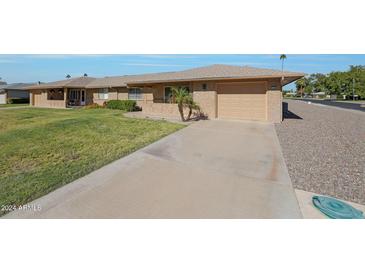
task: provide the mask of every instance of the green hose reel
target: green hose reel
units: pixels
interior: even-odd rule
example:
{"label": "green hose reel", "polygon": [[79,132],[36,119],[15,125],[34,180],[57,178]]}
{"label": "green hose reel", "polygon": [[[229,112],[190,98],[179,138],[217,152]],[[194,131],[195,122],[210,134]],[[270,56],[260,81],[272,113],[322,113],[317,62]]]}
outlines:
{"label": "green hose reel", "polygon": [[324,196],[313,196],[312,199],[313,205],[324,214],[330,218],[335,219],[364,219],[364,217],[363,212],[357,209],[346,203],[336,199]]}

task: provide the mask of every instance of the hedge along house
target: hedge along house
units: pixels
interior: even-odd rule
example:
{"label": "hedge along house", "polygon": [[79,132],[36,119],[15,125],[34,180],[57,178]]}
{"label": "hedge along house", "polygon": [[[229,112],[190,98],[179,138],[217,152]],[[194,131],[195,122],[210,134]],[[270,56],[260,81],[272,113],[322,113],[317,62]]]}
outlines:
{"label": "hedge along house", "polygon": [[[210,118],[264,121],[271,122],[282,122],[282,86],[292,82],[304,76],[304,73],[289,72],[285,71],[247,67],[223,65],[212,65],[208,66],[175,72],[158,73],[115,77],[95,78],[84,77],[45,84],[31,87],[31,101],[33,106],[64,107],[75,105],[85,105],[93,103],[103,104],[107,100],[117,99],[122,100],[128,99],[135,100],[145,114],[179,117],[178,109],[175,103],[171,87],[184,87],[192,94],[194,99],[200,106],[204,114]],[[70,96],[73,90],[80,90],[80,97]],[[57,104],[50,102],[54,100],[52,94],[58,91]],[[70,98],[74,99],[70,105]]]}

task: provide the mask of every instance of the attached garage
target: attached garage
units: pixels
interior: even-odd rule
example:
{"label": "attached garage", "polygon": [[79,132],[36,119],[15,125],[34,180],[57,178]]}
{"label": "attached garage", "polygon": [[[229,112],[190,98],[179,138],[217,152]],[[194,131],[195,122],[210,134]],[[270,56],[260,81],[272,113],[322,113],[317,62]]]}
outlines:
{"label": "attached garage", "polygon": [[267,111],[266,94],[267,86],[266,82],[247,82],[245,83],[224,83],[217,85],[217,114],[218,118],[225,119],[249,120],[262,121],[267,121]]}

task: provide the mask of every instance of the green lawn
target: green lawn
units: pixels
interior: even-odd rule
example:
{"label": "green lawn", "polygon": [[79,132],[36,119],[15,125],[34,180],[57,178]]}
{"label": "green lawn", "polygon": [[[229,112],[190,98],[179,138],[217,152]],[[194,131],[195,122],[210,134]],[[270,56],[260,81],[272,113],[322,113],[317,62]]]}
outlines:
{"label": "green lawn", "polygon": [[28,104],[0,104],[0,108],[4,108],[17,107],[25,107],[30,105]]}
{"label": "green lawn", "polygon": [[184,127],[183,125],[166,122],[141,119],[124,118],[120,110],[98,109],[59,110],[51,109],[23,108],[0,112],[0,205],[22,205],[35,199],[55,189],[87,174],[111,162]]}

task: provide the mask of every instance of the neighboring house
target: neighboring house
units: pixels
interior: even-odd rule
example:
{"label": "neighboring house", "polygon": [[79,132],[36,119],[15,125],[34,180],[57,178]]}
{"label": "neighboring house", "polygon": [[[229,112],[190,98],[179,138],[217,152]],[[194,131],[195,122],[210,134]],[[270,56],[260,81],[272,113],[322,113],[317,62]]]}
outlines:
{"label": "neighboring house", "polygon": [[0,85],[0,104],[5,104],[7,103],[9,99],[29,99],[29,92],[25,89],[28,87],[32,85],[34,85],[34,83],[13,83],[15,84]]}
{"label": "neighboring house", "polygon": [[136,100],[138,104],[146,114],[154,114],[166,116],[179,116],[177,107],[174,103],[174,98],[171,87],[185,87],[193,96],[195,101],[200,105],[202,112],[210,118],[250,120],[277,122],[282,122],[282,86],[292,82],[304,76],[304,73],[290,72],[277,70],[225,65],[212,65],[182,71],[150,74],[97,78],[85,77],[73,78],[65,80],[37,85],[29,87],[31,106],[65,108],[71,106],[77,106],[88,105],[93,103],[102,104],[106,101],[113,99],[123,100],[127,99]]}
{"label": "neighboring house", "polygon": [[314,92],[312,93],[313,97],[319,99],[320,98],[324,98],[326,96],[325,92],[321,91],[322,92]]}

